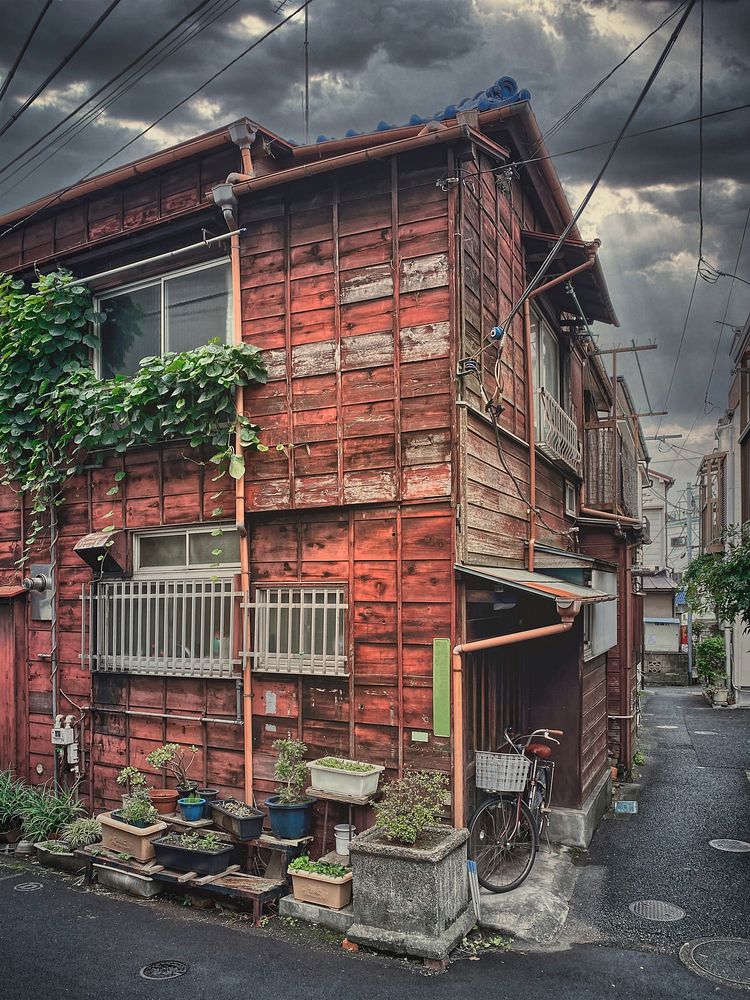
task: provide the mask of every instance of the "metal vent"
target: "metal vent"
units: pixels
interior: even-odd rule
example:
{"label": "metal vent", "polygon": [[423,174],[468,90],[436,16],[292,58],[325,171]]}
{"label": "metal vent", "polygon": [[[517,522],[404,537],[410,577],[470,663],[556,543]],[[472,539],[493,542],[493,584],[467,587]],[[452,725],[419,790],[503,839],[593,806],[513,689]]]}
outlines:
{"label": "metal vent", "polygon": [[679,907],[673,904],[663,901],[646,899],[648,900],[640,900],[630,904],[629,909],[636,915],[649,920],[663,922],[671,922],[680,920],[685,917],[685,911]]}

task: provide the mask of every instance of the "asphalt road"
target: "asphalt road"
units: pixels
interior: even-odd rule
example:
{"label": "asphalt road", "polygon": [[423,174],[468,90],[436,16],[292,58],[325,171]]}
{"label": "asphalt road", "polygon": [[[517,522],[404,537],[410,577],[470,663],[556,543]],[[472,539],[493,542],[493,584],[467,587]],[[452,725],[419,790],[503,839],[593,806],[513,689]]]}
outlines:
{"label": "asphalt road", "polygon": [[[289,929],[282,937],[275,926],[257,930],[229,915],[191,910],[161,899],[145,903],[78,887],[73,880],[36,866],[23,870],[0,858],[0,1000],[43,1000],[69,997],[84,1000],[137,1000],[141,998],[235,1000],[248,996],[292,1000],[323,996],[328,1000],[393,1000],[397,997],[455,1000],[485,994],[490,1000],[553,998],[557,1000],[600,1000],[603,996],[679,1000],[739,994],[689,972],[676,957],[680,944],[692,938],[714,936],[750,938],[750,856],[719,853],[707,845],[715,837],[750,839],[748,818],[750,711],[710,711],[691,690],[654,693],[646,702],[643,742],[647,759],[638,815],[627,819],[606,819],[580,863],[582,867],[563,942],[550,951],[481,954],[479,961],[458,960],[442,975],[428,976],[415,964],[377,956],[343,953],[335,944]],[[642,898],[662,899],[686,909],[685,919],[668,925],[633,917],[627,904]],[[188,963],[187,975],[167,982],[148,982],[138,972],[147,962],[172,958]],[[30,880],[42,884],[37,891],[23,892],[15,887]]]}

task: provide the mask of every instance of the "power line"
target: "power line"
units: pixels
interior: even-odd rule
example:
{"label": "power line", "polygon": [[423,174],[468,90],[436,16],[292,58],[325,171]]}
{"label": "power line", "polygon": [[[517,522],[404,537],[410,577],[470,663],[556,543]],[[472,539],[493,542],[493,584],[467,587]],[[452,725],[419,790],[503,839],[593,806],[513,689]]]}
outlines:
{"label": "power line", "polygon": [[[531,293],[541,282],[549,266],[555,259],[559,250],[585,210],[594,194],[611,161],[615,155],[627,130],[645,99],[670,53],[697,0],[690,0],[679,22],[673,31],[625,121],[607,156],[583,199],[544,260],[499,328],[505,331]],[[491,340],[475,355],[478,356],[492,344]]]}
{"label": "power line", "polygon": [[119,4],[122,0],[112,0],[112,2],[58,65],[34,91],[0,128],[1,137],[29,107],[93,35],[110,14]]}
{"label": "power line", "polygon": [[168,37],[209,3],[215,0],[201,0],[201,2],[153,43],[113,77],[87,98],[56,124],[12,159],[0,167],[0,174],[4,173],[14,164],[24,157],[81,111],[86,105],[90,103],[148,55]]}
{"label": "power line", "polygon": [[[109,108],[134,87],[149,73],[173,55],[186,44],[224,15],[240,1],[234,0],[222,8],[227,0],[210,0],[211,3],[219,3],[208,14],[208,19],[202,24],[198,21],[184,29],[159,53],[153,56],[141,67],[129,75],[115,91],[88,111],[76,122],[71,125],[51,142],[10,173],[1,183],[6,184],[16,175],[45,153],[49,145],[59,143],[56,149],[52,149],[44,159],[25,173],[16,183],[7,187],[3,193],[6,196],[90,126],[96,122]],[[80,105],[78,110],[93,99],[96,94]],[[0,173],[12,164],[15,160],[0,168]],[[167,34],[172,32],[183,22],[179,22]],[[158,44],[166,36],[162,36],[151,48]],[[143,58],[150,50],[147,50],[136,62]],[[55,127],[62,125],[66,118]],[[195,8],[188,17],[195,13]]]}
{"label": "power line", "polygon": [[131,145],[150,131],[176,110],[181,107],[233,66],[250,52],[256,48],[314,1],[315,0],[305,0],[302,4],[286,17],[280,21],[261,36],[184,98],[173,106],[148,126],[72,184],[54,195],[46,202],[27,216],[18,220],[5,230],[0,236],[5,236],[60,200],[64,194],[99,170]]}
{"label": "power line", "polygon": [[1,102],[33,38],[53,0],[46,0],[44,5],[19,51],[4,80],[0,89],[0,100]]}

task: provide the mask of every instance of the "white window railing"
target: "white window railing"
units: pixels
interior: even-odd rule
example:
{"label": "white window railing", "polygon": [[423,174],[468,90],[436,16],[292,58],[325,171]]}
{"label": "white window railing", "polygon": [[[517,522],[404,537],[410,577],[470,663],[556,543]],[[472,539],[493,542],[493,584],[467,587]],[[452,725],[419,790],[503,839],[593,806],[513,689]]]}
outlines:
{"label": "white window railing", "polygon": [[541,387],[538,391],[539,427],[537,445],[542,453],[552,460],[564,463],[578,474],[581,464],[581,449],[576,424],[555,399]]}
{"label": "white window railing", "polygon": [[253,650],[245,654],[250,660],[254,671],[263,672],[342,676],[348,673],[345,637],[345,623],[347,607],[345,589],[338,587],[324,587],[271,586],[255,589],[255,601],[244,606],[253,613]]}
{"label": "white window railing", "polygon": [[94,671],[209,678],[230,678],[235,676],[241,666],[239,623],[243,593],[235,591],[232,578],[214,579],[138,579],[101,582],[83,587],[82,661]]}

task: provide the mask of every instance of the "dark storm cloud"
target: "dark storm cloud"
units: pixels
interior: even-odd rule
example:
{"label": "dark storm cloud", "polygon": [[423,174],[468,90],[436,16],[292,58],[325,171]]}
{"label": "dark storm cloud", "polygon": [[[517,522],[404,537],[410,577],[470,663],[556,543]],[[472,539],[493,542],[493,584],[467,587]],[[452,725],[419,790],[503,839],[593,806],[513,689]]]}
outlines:
{"label": "dark storm cloud", "polygon": [[[676,6],[676,0],[412,0],[408,3],[365,0],[314,0],[310,8],[312,134],[342,135],[347,128],[370,129],[381,119],[400,124],[414,113],[431,114],[508,74],[532,92],[532,104],[544,131]],[[661,349],[642,356],[653,403],[660,409],[670,379],[695,268],[697,245],[697,125],[693,124],[626,141],[608,170],[604,184],[581,223],[584,234],[603,238],[602,256],[622,330],[600,329],[600,344],[655,338]],[[0,212],[76,180],[174,105],[278,20],[272,0],[242,0],[119,99],[107,114],[47,161],[36,159],[37,172],[0,175]],[[159,127],[110,164],[131,160],[151,150],[246,115],[291,138],[301,139],[302,18],[297,17]],[[57,106],[38,101],[0,140],[0,167],[194,7],[197,0],[124,0],[43,97],[57,96]],[[750,193],[747,159],[750,114],[743,112],[705,122],[704,252],[720,269],[732,271]],[[687,428],[699,416],[689,446],[711,446],[709,429],[718,413],[702,414],[702,403],[727,297],[727,278],[711,285],[700,282],[664,429]],[[705,111],[746,103],[750,45],[750,4],[744,0],[705,0]],[[555,154],[612,138],[627,115],[671,28],[665,28],[636,54],[549,143]],[[108,0],[55,0],[0,110],[0,123],[65,54],[104,9]],[[639,131],[696,115],[698,108],[698,5],[632,128]],[[8,68],[42,1],[0,0],[5,30],[0,38],[0,67]],[[608,151],[602,147],[557,158],[556,166],[575,203]],[[728,336],[725,332],[708,398],[723,405],[728,381]],[[750,307],[748,289],[737,284],[728,319],[741,322]],[[645,402],[633,361],[623,357],[621,369],[631,380],[639,406]]]}

